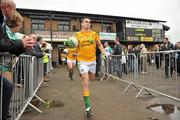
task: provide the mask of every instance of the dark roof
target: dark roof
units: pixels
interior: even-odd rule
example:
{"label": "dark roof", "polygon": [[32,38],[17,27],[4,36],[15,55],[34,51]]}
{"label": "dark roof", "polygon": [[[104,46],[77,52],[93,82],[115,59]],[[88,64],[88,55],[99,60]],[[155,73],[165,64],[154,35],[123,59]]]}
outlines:
{"label": "dark roof", "polygon": [[163,30],[167,31],[170,30],[170,27],[163,24]]}
{"label": "dark roof", "polygon": [[[63,15],[65,17],[74,17],[75,15],[81,17],[87,16],[91,18],[97,18],[113,20],[121,20],[125,19],[134,20],[141,20],[149,22],[167,22],[162,20],[146,19],[141,18],[127,17],[121,16],[105,15],[96,14],[84,13],[71,12],[61,11],[57,11],[45,10],[31,9],[21,8],[17,8],[17,10],[21,11],[21,14],[34,14],[35,16],[35,12],[40,12],[42,16],[43,15],[50,16],[51,12],[53,14],[61,14],[61,16]],[[40,13],[36,14],[39,15],[39,14]]]}

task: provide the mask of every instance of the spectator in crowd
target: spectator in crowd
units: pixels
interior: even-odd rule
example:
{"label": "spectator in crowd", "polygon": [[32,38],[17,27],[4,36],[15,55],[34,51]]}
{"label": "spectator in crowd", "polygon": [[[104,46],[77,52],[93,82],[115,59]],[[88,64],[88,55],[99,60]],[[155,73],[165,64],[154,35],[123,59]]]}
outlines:
{"label": "spectator in crowd", "polygon": [[[172,76],[173,69],[173,65],[172,62],[173,62],[171,58],[172,58],[172,54],[168,53],[166,54],[165,55],[165,78],[168,78],[169,76],[169,69]],[[173,50],[174,46],[173,45],[166,36],[163,40],[163,43],[160,47],[160,51],[166,51]]]}
{"label": "spectator in crowd", "polygon": [[[19,32],[22,26],[23,20],[22,16],[16,11],[11,15],[13,16],[9,18],[11,19],[7,19],[6,18],[5,23],[2,28],[3,32],[3,35],[4,33],[7,37],[8,38],[14,41],[18,40],[18,35],[17,37],[16,33]],[[15,74],[11,72],[13,71],[10,71],[10,67],[13,66],[15,66],[11,64],[13,63],[5,63],[9,65],[3,66],[3,67],[7,69],[7,71],[3,71],[4,73],[3,77],[4,77],[9,80],[12,80],[12,74]],[[21,79],[17,79],[17,81],[13,80],[14,84],[19,87],[23,86],[19,83],[22,83]],[[17,60],[13,60],[17,58],[11,59],[10,57],[6,57],[5,59],[9,59],[9,61],[15,61]],[[17,65],[20,63],[14,63]],[[20,71],[19,72],[20,74]]]}
{"label": "spectator in crowd", "polygon": [[147,52],[148,52],[144,44],[141,44],[140,46],[141,50],[140,54],[141,52],[140,57],[141,65],[140,63],[141,67],[141,72],[143,73],[147,73]]}
{"label": "spectator in crowd", "polygon": [[[44,54],[40,47],[42,40],[41,41],[42,37],[38,37],[34,34],[30,34],[29,37],[35,41],[35,43],[33,47],[33,49],[29,49],[25,50],[24,54],[26,55],[35,56],[36,58],[40,58],[41,59],[45,53]],[[24,70],[21,69],[24,68],[25,68],[23,64],[21,64],[25,61],[23,59],[19,59],[18,62],[21,63],[18,67],[19,67],[19,73],[22,73],[20,74],[18,75],[18,79],[20,82],[20,84],[23,79],[24,79],[22,75],[21,74],[24,74]],[[41,68],[38,67],[40,66],[38,66],[39,65],[35,66],[38,72]],[[36,60],[36,61],[38,65],[39,63],[39,59],[33,59]]]}
{"label": "spectator in crowd", "polygon": [[99,77],[98,79],[99,75],[101,64],[101,52],[97,46],[96,51],[96,71],[95,76],[98,81]]}
{"label": "spectator in crowd", "polygon": [[126,47],[127,46],[122,46],[122,57],[121,61],[122,65],[122,72],[127,75],[127,63],[126,65],[127,61],[127,52],[128,54]]}
{"label": "spectator in crowd", "polygon": [[[112,53],[112,48],[110,47],[108,42],[105,42],[104,44],[105,54],[108,59],[109,57]],[[106,68],[108,64],[110,67],[111,63],[111,60],[109,58],[109,61],[105,60],[103,61],[105,66]],[[109,72],[111,71],[107,71],[105,72]],[[108,70],[107,68],[106,70]],[[107,62],[108,62],[108,63],[107,64]]]}
{"label": "spectator in crowd", "polygon": [[37,38],[36,34],[30,34],[29,37],[33,39],[35,42],[35,46],[34,44],[33,49],[29,50],[26,50],[25,53],[27,55],[36,56],[38,58],[42,58],[43,57],[45,53],[43,53],[42,49],[41,51],[42,37],[38,36]]}
{"label": "spectator in crowd", "polygon": [[[159,69],[161,66],[161,58],[160,53],[155,53],[155,64],[157,69]],[[161,49],[160,48],[158,44],[157,43],[154,47],[155,52],[157,52]]]}
{"label": "spectator in crowd", "polygon": [[[47,43],[43,41],[41,46],[41,50],[42,50],[44,54],[43,53],[43,57],[44,71],[44,79],[43,77],[44,82],[48,82],[49,80],[47,73],[48,73],[47,69],[47,65],[49,61],[49,59],[48,55],[50,51],[48,51],[50,50],[46,48]],[[42,40],[42,37],[39,38]]]}
{"label": "spectator in crowd", "polygon": [[114,66],[116,73],[117,71],[117,76],[120,77],[122,76],[122,70],[121,61],[122,55],[121,57],[122,53],[122,49],[119,38],[117,37],[114,41],[115,45],[114,48],[113,55],[121,55],[119,56],[114,57],[114,60],[112,60],[116,63],[112,65],[114,65],[113,68]]}
{"label": "spectator in crowd", "polygon": [[112,32],[112,26],[110,24],[107,28],[107,32]]}
{"label": "spectator in crowd", "polygon": [[104,27],[103,30],[103,32],[106,32],[104,33],[108,32],[106,27]]}
{"label": "spectator in crowd", "polygon": [[[31,49],[33,47],[34,43],[29,37],[25,37],[20,40],[12,40],[9,38],[8,38],[7,34],[4,34],[3,29],[2,29],[5,24],[4,21],[6,21],[11,18],[14,13],[16,10],[16,5],[13,0],[1,0],[0,3],[0,37],[0,52],[8,52],[12,54],[18,55],[24,52],[25,49]],[[6,119],[8,112],[10,101],[12,95],[13,89],[13,85],[6,79],[1,76],[0,77],[1,81],[0,84],[3,80],[3,85],[2,108],[2,120],[6,120]]]}
{"label": "spectator in crowd", "polygon": [[150,67],[154,62],[154,54],[151,53],[154,52],[150,49],[149,51],[148,49],[147,60],[147,61]]}
{"label": "spectator in crowd", "polygon": [[110,47],[108,42],[105,42],[104,45],[105,52],[107,59],[112,52],[112,48]]}
{"label": "spectator in crowd", "polygon": [[[1,7],[0,12],[0,27],[1,25],[0,34],[0,51],[3,52],[9,52],[13,54],[18,55],[24,52],[25,49],[32,49],[33,44],[34,46],[34,41],[31,40],[28,36],[24,37],[20,40],[18,40],[14,41],[8,38],[7,35],[4,34],[2,28],[3,27],[5,23],[4,22],[6,17],[6,21],[11,18],[11,17],[15,11],[16,9],[16,5],[13,0],[1,0],[0,7]],[[7,47],[8,46],[10,47]]]}
{"label": "spectator in crowd", "polygon": [[46,47],[49,51],[49,53],[47,53],[49,58],[49,65],[48,63],[50,70],[53,70],[52,59],[53,54],[52,56],[53,52],[53,48],[51,44],[49,43],[47,43]]}
{"label": "spectator in crowd", "polygon": [[[135,59],[133,55],[129,55],[128,58],[128,70],[131,72],[135,71],[134,70],[134,61]],[[128,45],[128,54],[130,54],[134,53],[134,49],[132,45]]]}
{"label": "spectator in crowd", "polygon": [[[3,34],[7,36],[7,38],[11,39],[12,40],[18,40],[18,38],[16,34],[15,33],[20,31],[20,29],[22,25],[23,19],[21,15],[17,12],[15,11],[11,18],[6,20],[5,23],[2,28]],[[12,73],[13,72],[9,72],[9,70],[8,70],[11,65],[11,63],[7,62],[5,66],[2,66],[4,74],[3,73],[3,77],[7,78],[9,80],[12,78],[10,77]],[[9,57],[5,57],[6,61],[8,59],[10,62],[11,58]]]}
{"label": "spectator in crowd", "polygon": [[[179,75],[180,77],[180,52],[176,52],[176,59],[177,63],[176,61],[177,65],[175,65],[178,77]],[[176,44],[175,49],[176,50],[180,50],[180,42],[179,40]]]}
{"label": "spectator in crowd", "polygon": [[[34,56],[37,58],[33,60],[37,63],[37,66],[34,67],[38,70],[36,71],[39,71],[41,70],[41,67],[38,65],[41,64],[42,64],[40,60],[38,59],[42,59],[45,54],[46,53],[42,51],[41,48],[42,41],[42,37],[38,36],[38,38],[36,34],[30,34],[29,37],[35,41],[35,46],[34,44],[33,49],[26,50],[24,54],[32,56]],[[18,62],[23,63],[24,62],[21,58]],[[23,68],[25,67],[21,64],[18,65],[20,65],[19,68]],[[19,72],[20,70],[23,75],[24,73],[25,72],[21,70],[23,69],[19,69]],[[22,80],[21,79],[21,74],[18,79]],[[24,83],[27,84],[27,83],[28,82]],[[23,77],[22,79],[24,79]]]}
{"label": "spectator in crowd", "polygon": [[12,17],[10,19],[6,19],[5,23],[2,28],[4,34],[6,34],[9,39],[14,40],[18,40],[18,35],[17,37],[16,33],[19,32],[22,26],[23,20],[22,16],[16,11],[15,11],[13,15],[12,13]]}
{"label": "spectator in crowd", "polygon": [[137,59],[134,59],[134,71],[136,72],[140,71],[140,57],[139,53],[141,52],[140,45],[138,45],[134,47],[134,53]]}

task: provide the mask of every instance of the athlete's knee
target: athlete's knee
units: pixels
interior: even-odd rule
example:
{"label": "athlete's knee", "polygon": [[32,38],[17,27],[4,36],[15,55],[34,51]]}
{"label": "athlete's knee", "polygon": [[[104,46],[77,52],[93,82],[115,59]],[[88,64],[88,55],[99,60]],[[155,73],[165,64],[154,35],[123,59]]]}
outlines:
{"label": "athlete's knee", "polygon": [[95,78],[95,74],[91,74],[89,77],[89,80],[93,81]]}
{"label": "athlete's knee", "polygon": [[89,85],[84,85],[83,89],[86,90],[90,89],[89,88]]}
{"label": "athlete's knee", "polygon": [[83,85],[83,89],[86,90],[90,89],[89,88],[89,83],[87,82],[86,81]]}

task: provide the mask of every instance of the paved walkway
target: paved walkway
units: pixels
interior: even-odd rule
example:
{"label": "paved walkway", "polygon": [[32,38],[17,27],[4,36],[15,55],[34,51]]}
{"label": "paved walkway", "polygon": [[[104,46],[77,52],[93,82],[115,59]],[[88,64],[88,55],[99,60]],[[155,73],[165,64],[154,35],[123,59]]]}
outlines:
{"label": "paved walkway", "polygon": [[[168,116],[146,109],[146,106],[161,101],[154,98],[142,98],[136,99],[135,96],[138,92],[133,88],[125,93],[121,92],[126,88],[127,84],[114,80],[109,80],[108,82],[94,81],[90,82],[90,95],[92,107],[93,113],[94,111],[94,116],[89,119],[94,120],[150,120],[154,119],[159,120],[168,120]],[[72,81],[68,79],[68,73],[65,67],[60,66],[54,70],[56,72],[52,76],[51,81],[47,83],[50,85],[47,88],[43,83],[37,94],[42,98],[46,100],[54,100],[55,102],[54,106],[50,108],[45,108],[42,104],[39,108],[45,113],[39,114],[37,111],[33,110],[24,113],[20,120],[87,120],[84,109],[85,110],[81,93],[82,88],[80,79],[77,70],[74,77],[75,79]]]}

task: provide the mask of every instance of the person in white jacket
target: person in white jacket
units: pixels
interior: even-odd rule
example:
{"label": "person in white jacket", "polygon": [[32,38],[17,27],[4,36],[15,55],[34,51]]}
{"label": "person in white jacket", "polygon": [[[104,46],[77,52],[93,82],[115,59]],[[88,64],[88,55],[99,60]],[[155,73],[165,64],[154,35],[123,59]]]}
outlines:
{"label": "person in white jacket", "polygon": [[127,63],[126,65],[127,62],[128,57],[127,59],[128,56],[127,55],[127,50],[125,46],[122,46],[122,57],[121,61],[122,67],[122,72],[127,75]]}
{"label": "person in white jacket", "polygon": [[141,65],[141,72],[143,73],[147,73],[147,52],[148,52],[144,44],[141,44],[140,46],[141,50],[140,54],[141,53],[140,55]]}

